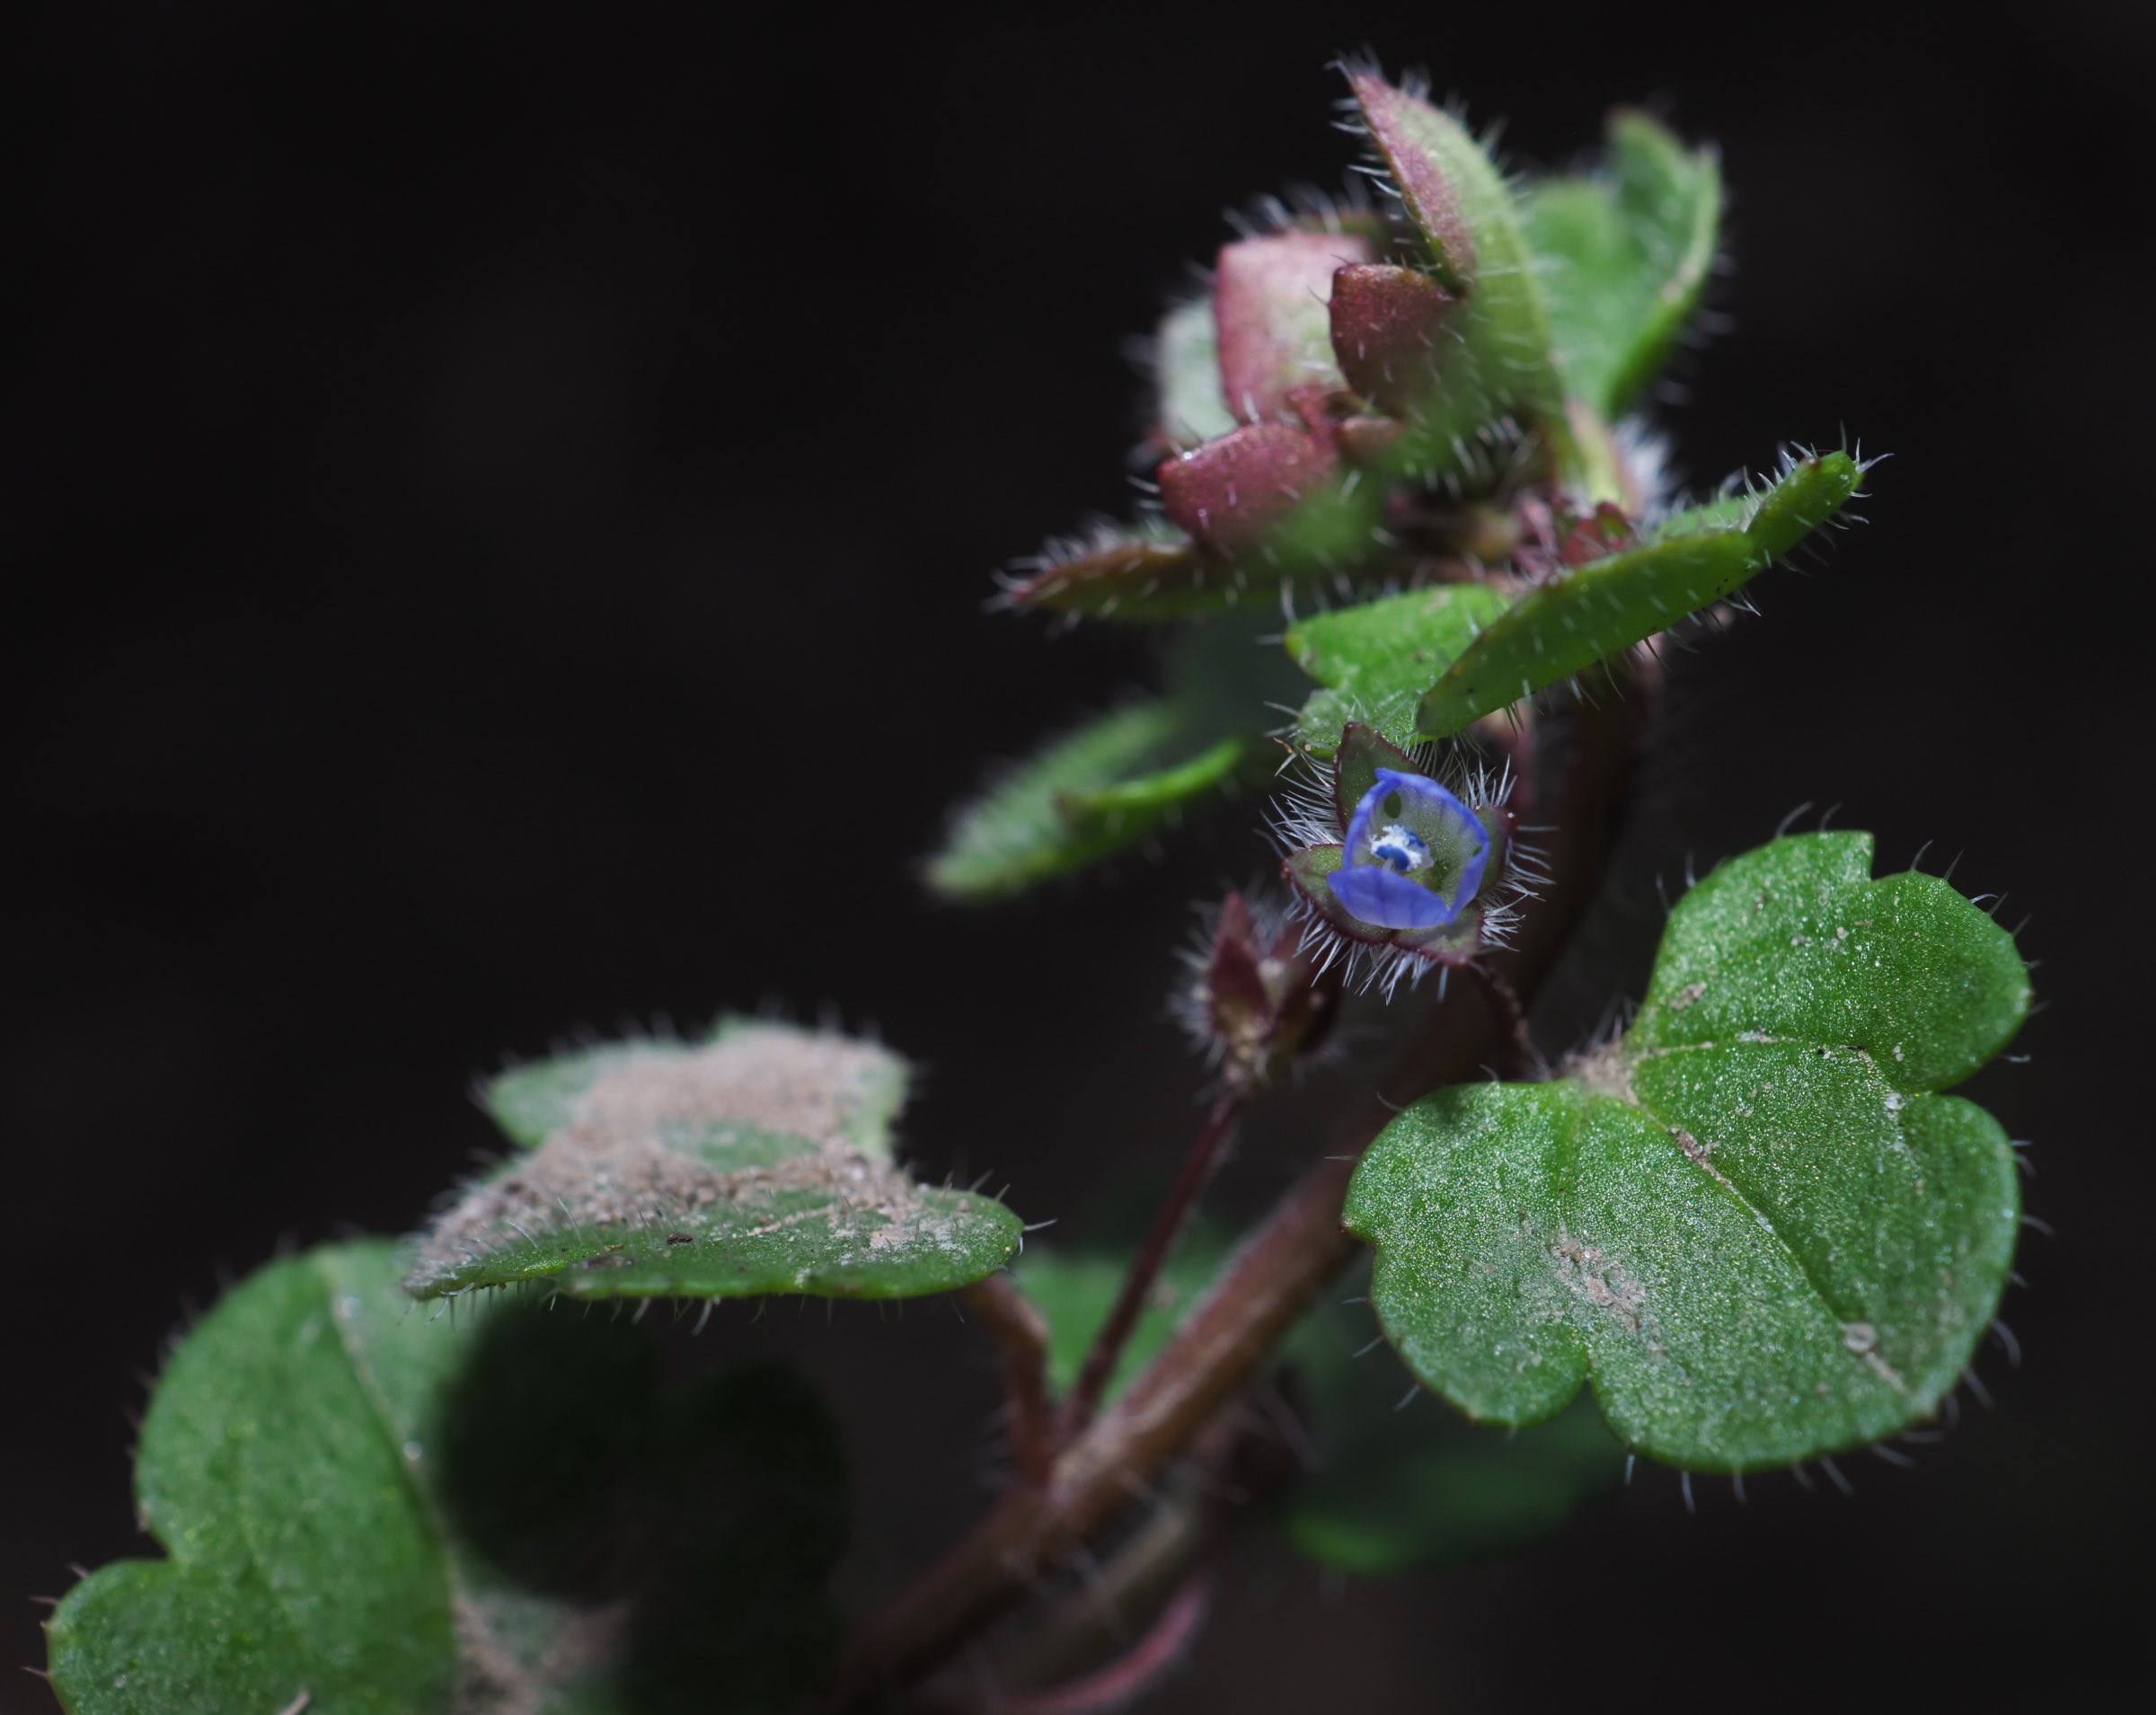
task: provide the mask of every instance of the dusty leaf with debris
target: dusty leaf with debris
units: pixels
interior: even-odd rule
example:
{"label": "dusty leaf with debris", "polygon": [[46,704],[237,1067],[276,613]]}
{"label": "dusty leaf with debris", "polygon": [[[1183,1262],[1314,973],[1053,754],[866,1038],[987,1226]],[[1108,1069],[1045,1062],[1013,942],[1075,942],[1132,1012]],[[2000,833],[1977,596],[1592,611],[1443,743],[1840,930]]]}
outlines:
{"label": "dusty leaf with debris", "polygon": [[65,1598],[49,1625],[52,1684],[72,1715],[211,1715],[306,1710],[345,1715],[640,1715],[712,1706],[704,1687],[723,1684],[727,1710],[775,1712],[794,1708],[827,1666],[838,1632],[823,1586],[844,1540],[844,1474],[835,1426],[806,1383],[773,1366],[738,1368],[668,1390],[648,1330],[505,1300],[457,1315],[417,1313],[399,1288],[393,1247],[376,1241],[319,1251],[266,1267],[233,1291],[183,1341],[155,1390],[136,1459],[137,1511],[170,1558],[119,1561],[94,1573]]}
{"label": "dusty leaf with debris", "polygon": [[418,1238],[405,1286],[424,1299],[537,1280],[575,1298],[716,1298],[780,1294],[890,1299],[951,1290],[996,1271],[1019,1251],[1019,1218],[991,1196],[920,1184],[892,1159],[890,1130],[906,1087],[905,1062],[878,1045],[773,1022],[728,1021],[702,1044],[646,1040],[605,1046],[506,1074],[486,1091],[486,1106],[527,1151],[472,1187]]}
{"label": "dusty leaf with debris", "polygon": [[2028,1009],[2028,974],[2009,934],[1940,879],[1913,872],[1872,880],[1870,835],[1836,833],[1784,838],[1721,866],[1673,910],[1646,1003],[1625,1035],[1548,1083],[1456,1086],[1423,1100],[1387,1127],[1356,1170],[1345,1208],[1347,1225],[1376,1249],[1371,1297],[1385,1333],[1415,1375],[1477,1419],[1519,1426],[1554,1417],[1587,1381],[1612,1429],[1637,1451],[1691,1469],[1740,1472],[1830,1454],[1891,1436],[1933,1414],[1969,1362],[2006,1282],[2020,1216],[2010,1141],[1984,1109],[1938,1092],[1968,1077],[2010,1040]]}

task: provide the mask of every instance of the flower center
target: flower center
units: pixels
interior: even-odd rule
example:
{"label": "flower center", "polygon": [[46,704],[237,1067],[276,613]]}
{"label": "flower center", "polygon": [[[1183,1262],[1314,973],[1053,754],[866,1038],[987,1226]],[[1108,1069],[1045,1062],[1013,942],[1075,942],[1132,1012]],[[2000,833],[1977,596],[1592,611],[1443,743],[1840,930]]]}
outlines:
{"label": "flower center", "polygon": [[1392,823],[1371,834],[1367,841],[1367,849],[1372,858],[1398,874],[1407,875],[1430,868],[1434,862],[1433,853],[1427,842],[1402,824]]}

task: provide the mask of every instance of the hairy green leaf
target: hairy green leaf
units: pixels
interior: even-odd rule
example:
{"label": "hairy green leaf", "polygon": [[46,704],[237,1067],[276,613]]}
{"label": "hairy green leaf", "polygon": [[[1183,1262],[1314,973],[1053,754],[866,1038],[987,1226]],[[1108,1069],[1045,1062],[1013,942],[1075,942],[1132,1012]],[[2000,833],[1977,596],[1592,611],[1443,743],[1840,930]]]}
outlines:
{"label": "hairy green leaf", "polygon": [[1301,620],[1286,633],[1286,648],[1294,662],[1326,688],[1311,695],[1298,718],[1296,738],[1313,754],[1328,756],[1339,744],[1343,727],[1352,721],[1369,726],[1399,746],[1412,743],[1415,705],[1421,693],[1509,606],[1512,597],[1484,584],[1449,584],[1428,588]]}
{"label": "hairy green leaf", "polygon": [[1016,895],[1055,878],[1081,871],[1170,830],[1192,812],[1229,799],[1265,778],[1270,746],[1259,737],[1276,705],[1295,692],[1296,677],[1277,650],[1259,642],[1277,619],[1252,614],[1186,628],[1163,650],[1164,695],[1104,716],[1056,742],[994,785],[955,817],[942,849],[923,868],[932,889],[954,902],[978,903]]}
{"label": "hairy green leaf", "polygon": [[893,1162],[888,1131],[905,1089],[905,1063],[881,1047],[774,1023],[728,1021],[704,1044],[647,1041],[595,1049],[506,1075],[487,1097],[515,1138],[535,1146],[475,1186],[432,1223],[419,1242],[407,1286],[419,1297],[436,1297],[542,1279],[570,1297],[729,1297],[776,1294],[887,1299],[947,1291],[996,1271],[1018,1251],[1019,1219],[993,1198],[920,1185]]}
{"label": "hairy green leaf", "polygon": [[665,1393],[654,1347],[640,1331],[508,1302],[455,1322],[410,1313],[387,1243],[331,1248],[265,1268],[237,1288],[184,1340],[155,1392],[137,1452],[137,1505],[171,1559],[116,1562],[70,1592],[49,1625],[52,1683],[73,1715],[267,1715],[300,1706],[324,1715],[573,1715],[791,1709],[826,1666],[836,1620],[821,1590],[843,1540],[844,1475],[835,1431],[814,1394],[786,1371],[741,1370]]}
{"label": "hairy green leaf", "polygon": [[1561,466],[1577,474],[1578,453],[1567,421],[1549,312],[1513,192],[1486,151],[1457,119],[1417,96],[1388,84],[1374,72],[1356,72],[1349,80],[1363,121],[1412,223],[1426,243],[1429,265],[1445,288],[1462,300],[1448,323],[1436,367],[1436,383],[1400,451],[1401,467],[1442,475],[1454,473],[1485,427],[1508,413],[1526,413],[1552,442]]}
{"label": "hairy green leaf", "polygon": [[1356,1171],[1344,1218],[1377,1250],[1371,1296],[1389,1336],[1412,1371],[1477,1419],[1525,1425],[1556,1414],[1586,1378],[1615,1433],[1642,1453],[1693,1469],[1738,1471],[1831,1453],[1890,1435],[1931,1414],[1966,1366],[2002,1288],[2019,1225],[2019,1189],[2008,1139],[1981,1108],[1935,1092],[1980,1066],[2009,1040],[2028,1010],[2028,980],[2010,937],[1939,879],[1911,873],[1870,880],[1871,838],[1856,833],[1788,837],[1720,867],[1673,911],[1646,1004],[1624,1038],[1551,1083],[1451,1088],[1414,1106],[1386,1129]]}
{"label": "hairy green leaf", "polygon": [[1750,508],[1743,528],[1708,529],[1661,538],[1582,565],[1533,590],[1497,619],[1439,676],[1420,701],[1415,728],[1423,738],[1444,738],[1488,714],[1618,655],[1733,593],[1831,517],[1854,492],[1860,471],[1850,455],[1839,452],[1802,459]]}
{"label": "hairy green leaf", "polygon": [[1553,178],[1534,185],[1524,197],[1523,221],[1540,263],[1560,361],[1568,390],[1605,417],[1615,417],[1633,404],[1667,359],[1699,302],[1713,262],[1722,202],[1719,164],[1710,150],[1689,154],[1667,130],[1644,113],[1623,110],[1611,116],[1607,173],[1592,178]]}
{"label": "hairy green leaf", "polygon": [[979,901],[1014,895],[1056,877],[1080,871],[1127,846],[1162,820],[1171,806],[1156,804],[1117,817],[1086,813],[1084,801],[1155,774],[1188,738],[1188,720],[1171,700],[1158,699],[1126,705],[1056,740],[957,813],[942,848],[925,866],[925,880],[935,892],[953,900]]}
{"label": "hairy green leaf", "polygon": [[1154,524],[1055,547],[1004,592],[1003,604],[1018,611],[1041,611],[1146,623],[1271,607],[1281,586],[1353,574],[1383,555],[1388,544],[1382,527],[1386,487],[1359,470],[1334,470],[1313,481],[1299,500],[1250,531],[1250,540],[1206,546],[1168,524]]}

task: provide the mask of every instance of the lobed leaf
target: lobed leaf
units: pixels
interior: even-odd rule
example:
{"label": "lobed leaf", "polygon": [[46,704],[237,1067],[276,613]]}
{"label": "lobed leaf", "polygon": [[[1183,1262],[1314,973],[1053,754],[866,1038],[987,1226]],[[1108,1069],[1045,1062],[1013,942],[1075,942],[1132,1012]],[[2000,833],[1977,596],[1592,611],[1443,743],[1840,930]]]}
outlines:
{"label": "lobed leaf", "polygon": [[152,1398],[137,1458],[137,1508],[171,1558],[111,1564],[71,1591],[49,1622],[52,1684],[72,1715],[221,1715],[305,1708],[331,1715],[505,1715],[522,1711],[626,1715],[709,1706],[698,1686],[722,1682],[730,1711],[791,1709],[822,1674],[836,1640],[836,1618],[821,1588],[843,1542],[844,1474],[835,1430],[813,1392],[786,1371],[742,1369],[669,1394],[660,1388],[657,1349],[641,1332],[509,1304],[460,1322],[409,1314],[390,1245],[366,1242],[270,1265],[241,1285],[182,1342]]}
{"label": "lobed leaf", "polygon": [[905,1063],[880,1047],[773,1023],[728,1021],[703,1044],[647,1041],[594,1050],[507,1075],[487,1097],[518,1141],[544,1138],[444,1210],[419,1239],[406,1287],[423,1299],[539,1280],[575,1298],[729,1297],[781,1293],[885,1299],[949,1291],[1001,1269],[1019,1249],[1019,1219],[993,1198],[920,1185],[892,1162],[889,1131],[905,1088]]}
{"label": "lobed leaf", "polygon": [[1326,688],[1310,696],[1297,719],[1296,739],[1320,756],[1331,755],[1349,721],[1367,725],[1402,747],[1412,742],[1415,706],[1420,693],[1510,606],[1513,597],[1486,584],[1464,583],[1436,586],[1313,616],[1291,626],[1284,641],[1296,665]]}
{"label": "lobed leaf", "polygon": [[1610,120],[1608,171],[1595,178],[1552,178],[1534,185],[1523,199],[1523,222],[1540,262],[1558,357],[1568,391],[1604,417],[1614,418],[1634,404],[1668,358],[1698,305],[1713,265],[1722,205],[1719,163],[1711,151],[1687,152],[1666,128],[1642,112],[1621,111]]}
{"label": "lobed leaf", "polygon": [[1751,508],[1744,526],[1667,535],[1576,568],[1525,595],[1454,659],[1421,698],[1415,729],[1424,738],[1444,738],[1481,717],[1616,656],[1728,596],[1832,517],[1853,493],[1860,473],[1853,459],[1838,452],[1800,460]]}
{"label": "lobed leaf", "polygon": [[1782,839],[1718,869],[1673,911],[1646,1004],[1621,1040],[1551,1083],[1450,1088],[1409,1109],[1374,1143],[1350,1183],[1345,1223],[1377,1249],[1371,1298],[1387,1334],[1413,1373],[1478,1419],[1526,1425],[1554,1416],[1588,1380],[1605,1419],[1628,1446],[1688,1468],[1736,1472],[1833,1453],[1894,1434],[1934,1412],[1966,1365],[2003,1287],[2019,1226],[2019,1189],[2008,1139],[1981,1108],[1936,1092],[1979,1066],[2010,1039],[2028,1006],[2028,976],[2009,936],[1940,880],[1913,873],[1871,880],[1869,835],[1837,833]]}

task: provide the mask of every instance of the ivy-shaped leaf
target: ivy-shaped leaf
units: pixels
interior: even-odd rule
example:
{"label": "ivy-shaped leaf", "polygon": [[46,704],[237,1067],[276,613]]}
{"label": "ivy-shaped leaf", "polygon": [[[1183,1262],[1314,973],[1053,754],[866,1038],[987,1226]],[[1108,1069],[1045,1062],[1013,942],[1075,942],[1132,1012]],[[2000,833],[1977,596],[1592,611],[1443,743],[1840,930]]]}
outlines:
{"label": "ivy-shaped leaf", "polygon": [[1870,880],[1871,838],[1850,832],[1785,838],[1719,868],[1673,911],[1647,1001],[1629,1032],[1565,1077],[1545,1083],[1448,1088],[1406,1110],[1374,1143],[1350,1183],[1345,1223],[1376,1249],[1371,1298],[1389,1338],[1415,1375],[1477,1419],[1522,1426],[1554,1416],[1588,1380],[1605,1419],[1629,1446],[1680,1466],[1725,1472],[1774,1465],[1873,1442],[1931,1415],[1966,1365],[2004,1285],[2019,1220],[2017,1175],[2006,1136],[1983,1109],[1935,1092],[1970,1074],[2010,1039],[2028,1010],[2028,976],[2009,936],[1940,880],[1913,872]]}
{"label": "ivy-shaped leaf", "polygon": [[1313,755],[1327,756],[1339,747],[1343,728],[1351,721],[1372,727],[1397,745],[1411,745],[1416,705],[1422,692],[1507,608],[1514,597],[1487,584],[1464,583],[1436,586],[1298,621],[1286,634],[1286,649],[1297,665],[1326,688],[1311,695],[1297,719],[1296,739]]}
{"label": "ivy-shaped leaf", "polygon": [[835,1431],[814,1394],[787,1371],[743,1369],[666,1393],[655,1347],[640,1330],[508,1302],[455,1321],[411,1313],[388,1243],[332,1248],[266,1268],[238,1286],[183,1342],[155,1391],[137,1455],[137,1509],[171,1558],[109,1565],[68,1594],[49,1627],[53,1686],[72,1715],[264,1715],[301,1707],[325,1715],[644,1715],[713,1707],[708,1687],[722,1683],[729,1711],[791,1710],[827,1666],[836,1619],[821,1589],[843,1541],[844,1479]]}
{"label": "ivy-shaped leaf", "polygon": [[1824,524],[1855,493],[1861,469],[1847,454],[1836,452],[1797,461],[1779,482],[1750,505],[1743,526],[1666,536],[1568,570],[1523,597],[1454,659],[1421,698],[1416,718],[1418,736],[1433,739],[1448,736],[1480,718],[1615,657],[1730,595]]}
{"label": "ivy-shaped leaf", "polygon": [[420,1298],[540,1280],[569,1297],[717,1298],[775,1294],[886,1299],[948,1291],[994,1272],[1017,1253],[1019,1218],[991,1197],[920,1185],[892,1161],[888,1129],[905,1092],[905,1063],[881,1047],[774,1023],[728,1021],[702,1045],[650,1041],[598,1048],[508,1074],[486,1097],[514,1138],[534,1147],[471,1189],[420,1236],[406,1286]]}
{"label": "ivy-shaped leaf", "polygon": [[1699,304],[1714,260],[1721,207],[1719,166],[1711,150],[1689,154],[1666,128],[1642,112],[1621,110],[1610,120],[1608,171],[1595,178],[1553,178],[1532,186],[1523,202],[1524,223],[1541,263],[1560,361],[1568,390],[1605,417],[1615,417],[1634,404],[1667,358]]}

